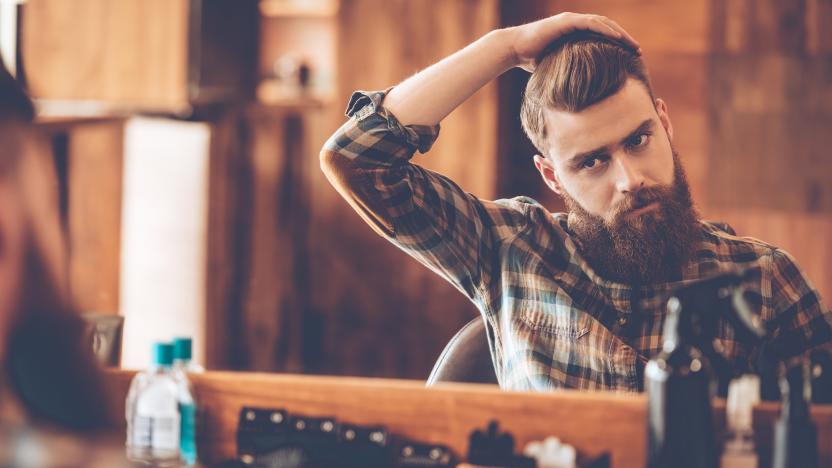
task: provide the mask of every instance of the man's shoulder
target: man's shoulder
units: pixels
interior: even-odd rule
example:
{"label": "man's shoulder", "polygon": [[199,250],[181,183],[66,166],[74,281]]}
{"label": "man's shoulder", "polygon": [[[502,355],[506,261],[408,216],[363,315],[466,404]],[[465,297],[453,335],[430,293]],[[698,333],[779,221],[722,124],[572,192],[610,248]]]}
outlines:
{"label": "man's shoulder", "polygon": [[754,237],[738,235],[728,223],[700,220],[703,230],[705,243],[710,246],[714,253],[724,260],[731,260],[745,262],[758,260],[764,257],[770,257],[779,254],[786,254],[781,249],[774,245]]}
{"label": "man's shoulder", "polygon": [[567,217],[567,213],[557,212],[552,212],[537,200],[528,196],[523,195],[509,198],[503,198],[492,201],[499,206],[524,213],[526,219],[529,227],[535,227],[540,228],[544,226],[563,228]]}
{"label": "man's shoulder", "polygon": [[525,209],[532,208],[538,208],[545,209],[541,203],[534,199],[528,196],[516,196],[509,198],[503,198],[495,200],[494,202],[501,205],[506,206]]}

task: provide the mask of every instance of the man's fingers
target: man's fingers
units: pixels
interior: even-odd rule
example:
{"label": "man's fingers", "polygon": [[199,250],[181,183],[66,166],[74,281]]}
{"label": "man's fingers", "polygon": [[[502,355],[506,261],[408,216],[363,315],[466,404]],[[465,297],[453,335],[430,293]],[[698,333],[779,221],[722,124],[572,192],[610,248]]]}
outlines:
{"label": "man's fingers", "polygon": [[606,17],[600,16],[600,20],[602,21],[620,34],[620,38],[631,45],[633,47],[638,50],[640,50],[640,45],[624,28],[619,25],[614,21]]}
{"label": "man's fingers", "polygon": [[641,50],[640,45],[628,32],[615,22],[603,16],[565,12],[523,26],[516,42],[515,47],[516,55],[522,61],[517,65],[531,72],[536,66],[533,60],[539,56],[546,46],[564,35],[579,30],[591,31],[610,38],[634,49],[640,54]]}
{"label": "man's fingers", "polygon": [[[593,15],[584,18],[583,27],[587,29],[623,42],[632,47],[640,52],[640,44],[625,30],[621,26],[605,17]],[[576,25],[575,29],[581,29],[581,27]]]}
{"label": "man's fingers", "polygon": [[603,35],[611,37],[615,39],[623,39],[622,34],[610,25],[598,17],[591,16],[593,17],[586,17],[584,23],[586,28],[593,31]]}

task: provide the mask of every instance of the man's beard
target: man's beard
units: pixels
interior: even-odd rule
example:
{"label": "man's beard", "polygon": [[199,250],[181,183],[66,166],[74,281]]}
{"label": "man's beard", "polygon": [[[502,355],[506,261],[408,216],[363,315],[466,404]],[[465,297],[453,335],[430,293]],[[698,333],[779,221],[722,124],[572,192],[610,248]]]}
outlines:
{"label": "man's beard", "polygon": [[[671,186],[654,186],[630,193],[615,209],[611,222],[607,222],[601,217],[589,213],[567,194],[563,196],[569,211],[568,226],[577,238],[581,252],[596,273],[609,280],[629,284],[647,284],[680,280],[683,269],[690,259],[697,242],[701,237],[697,213],[693,205],[688,183],[677,153],[673,151],[674,179]],[[628,217],[628,212],[648,205],[655,202],[659,205],[656,209],[639,215]]]}

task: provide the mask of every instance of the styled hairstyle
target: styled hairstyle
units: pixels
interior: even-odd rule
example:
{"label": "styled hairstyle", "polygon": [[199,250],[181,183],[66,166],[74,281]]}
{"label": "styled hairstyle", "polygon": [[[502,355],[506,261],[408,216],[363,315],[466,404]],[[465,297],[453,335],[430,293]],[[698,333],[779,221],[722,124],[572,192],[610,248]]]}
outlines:
{"label": "styled hairstyle", "polygon": [[[96,434],[114,427],[115,420],[110,405],[114,403],[106,390],[103,379],[93,355],[86,325],[48,267],[47,255],[35,239],[36,230],[44,224],[30,222],[35,213],[26,213],[30,218],[24,220],[25,234],[19,296],[9,318],[8,336],[0,337],[0,345],[5,347],[4,362],[0,363],[2,375],[35,423],[44,423],[81,433]],[[34,105],[0,60],[0,136],[3,144],[0,150],[0,184],[13,184],[27,207],[23,186],[29,182],[22,174],[21,168],[30,156],[24,150],[26,139],[31,137],[31,124],[34,118]],[[49,194],[36,194],[45,197]]]}
{"label": "styled hairstyle", "polygon": [[619,91],[630,77],[643,83],[652,99],[652,89],[644,62],[635,50],[609,38],[593,32],[579,31],[564,36],[550,45],[544,52],[526,87],[521,106],[521,120],[524,131],[541,154],[548,157],[547,137],[550,130],[546,128],[544,113],[545,109],[573,112],[579,112]]}

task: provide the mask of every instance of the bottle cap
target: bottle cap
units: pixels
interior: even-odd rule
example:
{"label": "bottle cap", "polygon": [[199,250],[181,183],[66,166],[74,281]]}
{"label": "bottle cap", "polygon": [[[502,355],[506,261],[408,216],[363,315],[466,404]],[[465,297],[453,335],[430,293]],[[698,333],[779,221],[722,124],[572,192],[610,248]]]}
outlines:
{"label": "bottle cap", "polygon": [[192,359],[192,338],[188,337],[178,337],[173,339],[173,360],[181,360],[188,361]]}
{"label": "bottle cap", "polygon": [[173,345],[170,343],[158,342],[153,344],[153,363],[160,366],[171,366],[173,361]]}

